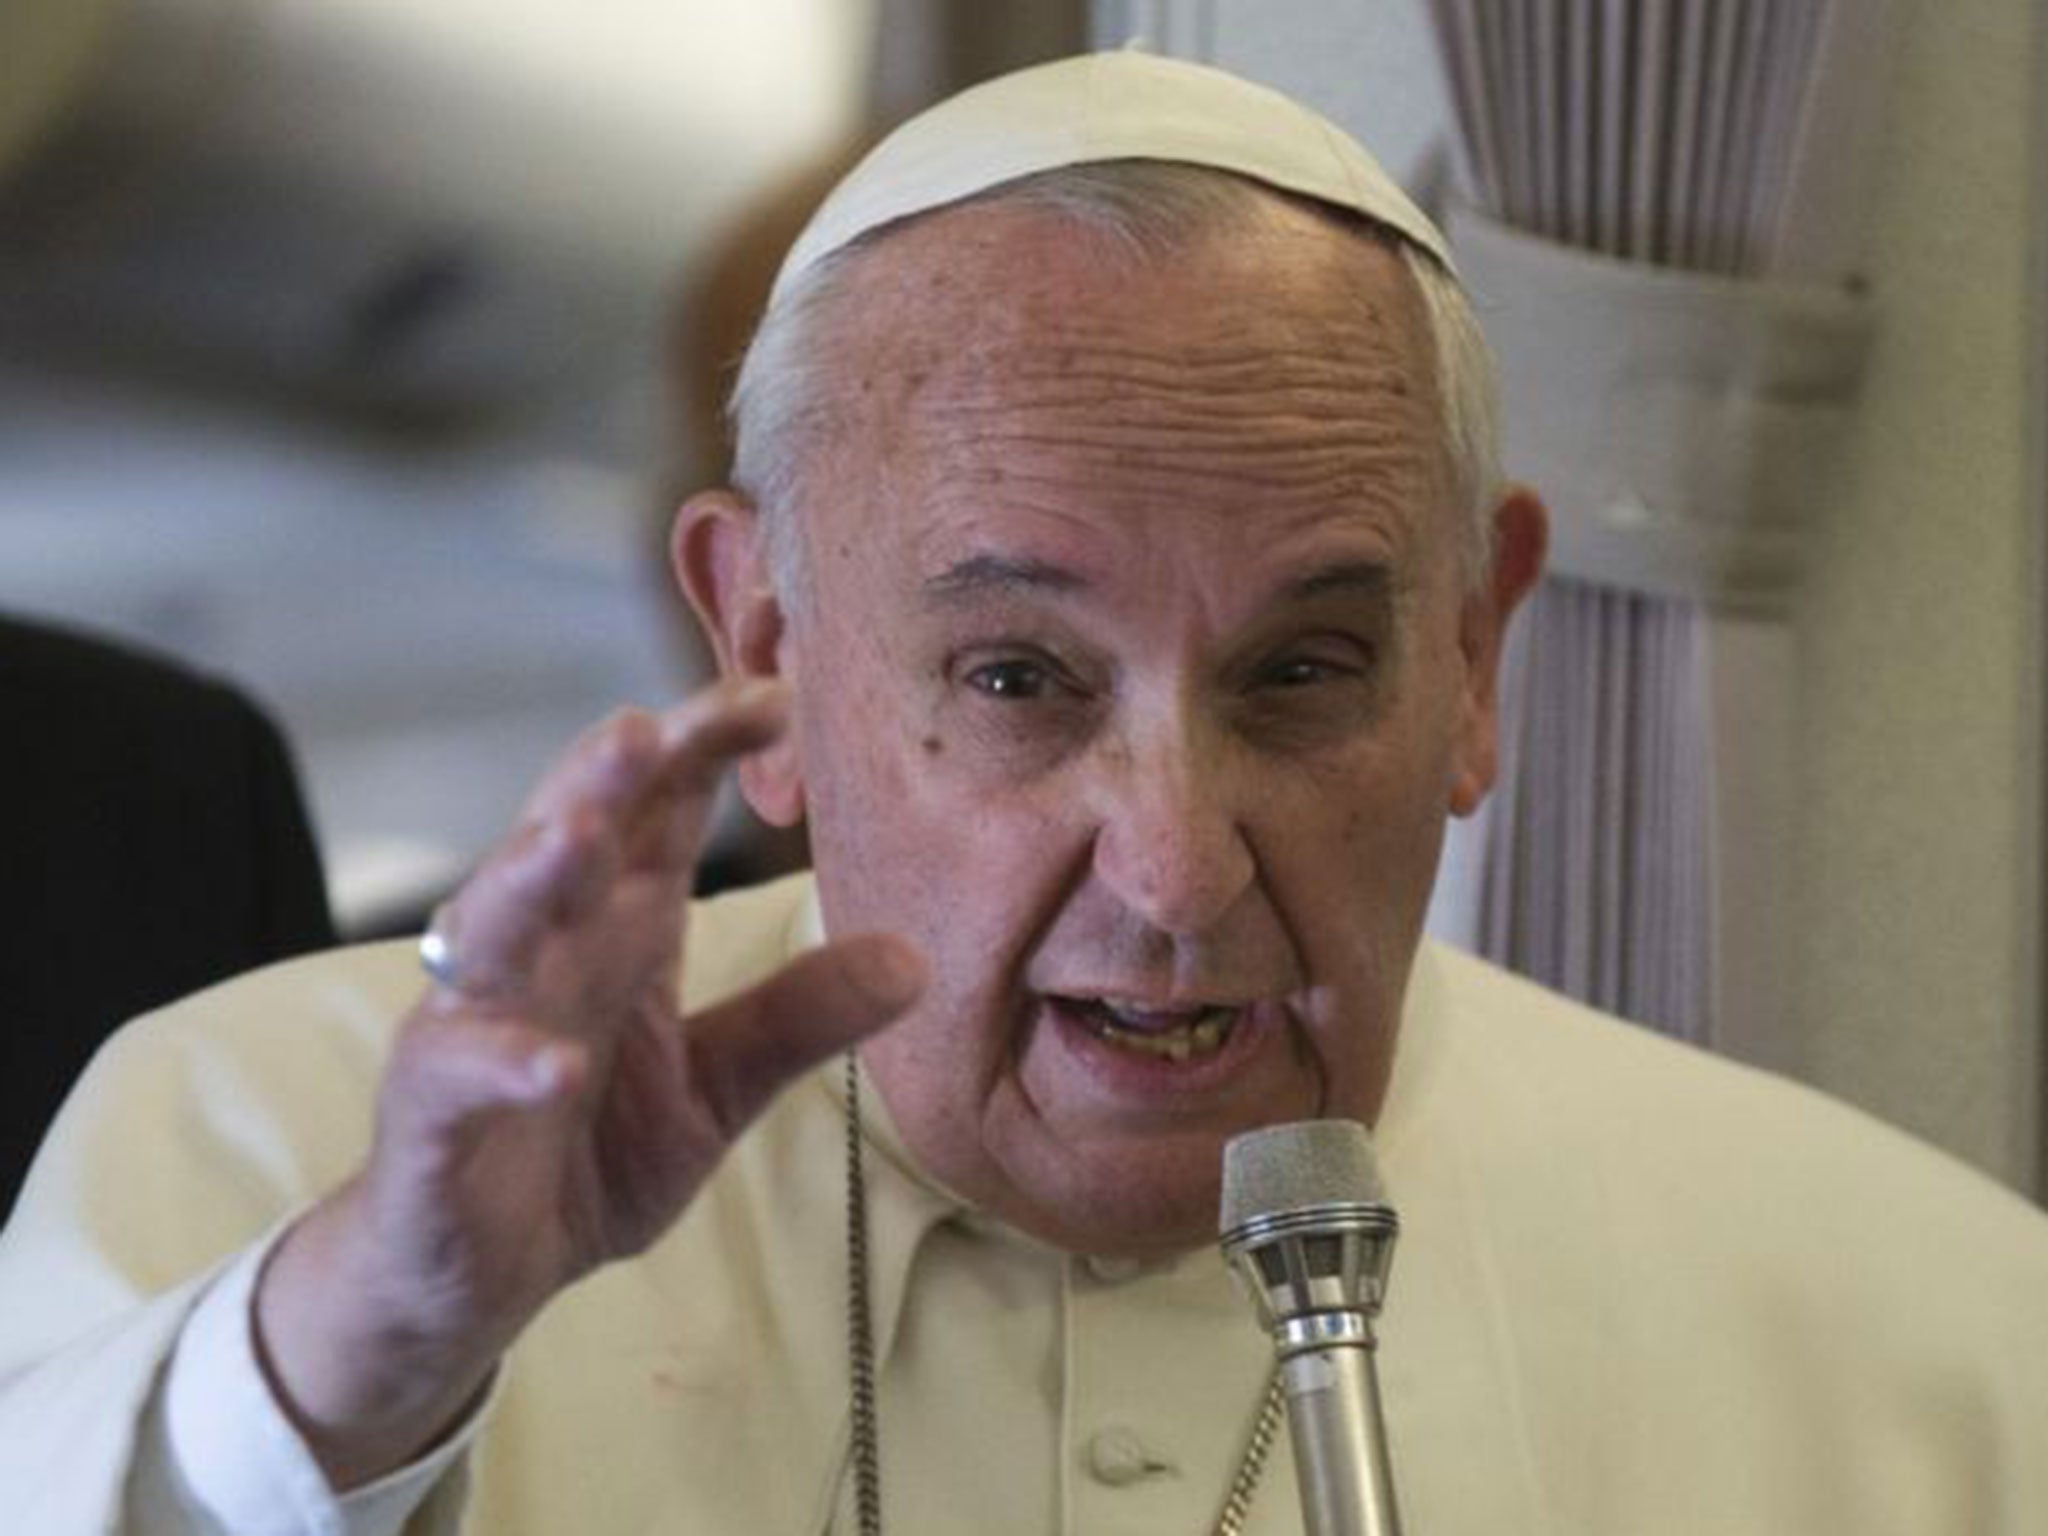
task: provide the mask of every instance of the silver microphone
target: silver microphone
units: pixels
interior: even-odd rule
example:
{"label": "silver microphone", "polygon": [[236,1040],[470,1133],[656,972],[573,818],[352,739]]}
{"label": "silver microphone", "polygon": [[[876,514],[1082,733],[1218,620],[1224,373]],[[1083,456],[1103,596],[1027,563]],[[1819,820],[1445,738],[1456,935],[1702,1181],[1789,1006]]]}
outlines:
{"label": "silver microphone", "polygon": [[1398,1219],[1384,1197],[1366,1128],[1352,1121],[1320,1120],[1275,1126],[1237,1136],[1224,1149],[1220,1227],[1223,1253],[1243,1282],[1277,1351],[1305,1523],[1309,1536],[1399,1536],[1400,1528],[1376,1367],[1373,1322],[1385,1296]]}

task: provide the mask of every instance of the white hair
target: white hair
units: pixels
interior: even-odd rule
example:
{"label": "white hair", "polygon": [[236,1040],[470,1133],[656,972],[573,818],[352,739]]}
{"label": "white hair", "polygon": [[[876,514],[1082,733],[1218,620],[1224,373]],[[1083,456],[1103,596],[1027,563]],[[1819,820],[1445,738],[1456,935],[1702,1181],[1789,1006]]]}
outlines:
{"label": "white hair", "polygon": [[[1041,208],[1073,221],[1136,255],[1159,257],[1185,250],[1202,238],[1256,224],[1277,196],[1304,203],[1395,253],[1414,281],[1433,346],[1435,380],[1453,505],[1465,516],[1464,552],[1469,582],[1483,580],[1491,549],[1491,511],[1500,483],[1496,367],[1470,303],[1458,280],[1430,254],[1383,226],[1312,200],[1296,199],[1228,172],[1180,162],[1117,160],[1056,168],[1004,183],[945,207],[1001,202]],[[835,359],[826,320],[852,266],[899,229],[929,215],[917,214],[867,232],[811,266],[784,290],[763,317],[743,361],[728,410],[735,442],[734,483],[759,509],[771,577],[786,606],[799,600],[804,551],[794,512],[802,499],[806,470],[831,425]]]}

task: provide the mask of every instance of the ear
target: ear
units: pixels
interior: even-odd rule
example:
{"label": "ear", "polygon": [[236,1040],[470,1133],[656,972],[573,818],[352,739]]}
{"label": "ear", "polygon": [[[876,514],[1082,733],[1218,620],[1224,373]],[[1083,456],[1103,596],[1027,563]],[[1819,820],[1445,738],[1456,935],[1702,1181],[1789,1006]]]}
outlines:
{"label": "ear", "polygon": [[[758,513],[746,499],[730,491],[713,490],[688,499],[677,514],[671,536],[671,567],[708,637],[721,675],[728,678],[783,677],[796,682],[786,618],[769,573]],[[802,821],[804,801],[795,723],[775,743],[741,761],[736,772],[741,791],[756,814],[773,826],[790,827]]]}
{"label": "ear", "polygon": [[1465,688],[1451,783],[1450,808],[1458,816],[1472,815],[1492,787],[1498,772],[1498,686],[1502,653],[1509,620],[1541,573],[1547,541],[1547,515],[1541,501],[1527,487],[1513,486],[1504,493],[1492,516],[1493,549],[1485,580],[1466,594],[1461,613],[1459,643],[1465,662]]}

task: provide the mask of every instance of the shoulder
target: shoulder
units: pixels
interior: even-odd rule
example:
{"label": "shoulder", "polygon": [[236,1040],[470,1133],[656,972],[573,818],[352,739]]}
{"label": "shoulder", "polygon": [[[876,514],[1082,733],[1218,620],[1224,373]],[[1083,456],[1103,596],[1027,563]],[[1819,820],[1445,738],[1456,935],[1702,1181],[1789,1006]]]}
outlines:
{"label": "shoulder", "polygon": [[1423,954],[1442,1032],[1446,1111],[1472,1129],[1477,1113],[1488,1117],[1485,1139],[1504,1158],[1554,1170],[1553,1189],[1597,1201],[1609,1214],[1650,1228],[1689,1231],[1703,1244],[1730,1241],[1742,1251],[1772,1251],[1810,1265],[1870,1262],[1890,1243],[1953,1244],[1993,1262],[2014,1292],[2048,1283],[2048,1213],[1958,1159],[1818,1090],[1602,1014],[1472,957],[1432,944]]}
{"label": "shoulder", "polygon": [[22,1205],[52,1204],[75,1213],[104,1208],[121,1228],[123,1245],[143,1263],[158,1231],[167,1264],[189,1267],[189,1255],[225,1253],[351,1171],[369,1139],[378,1080],[398,1023],[421,989],[411,943],[396,941],[322,951],[252,971],[139,1017],[116,1032],[92,1059],[51,1128],[24,1188]]}
{"label": "shoulder", "polygon": [[1595,1010],[1474,957],[1431,943],[1423,961],[1432,970],[1449,1053],[1496,1084],[1520,1079],[1526,1100],[1539,1100],[1553,1135],[1574,1127],[1596,1136],[1626,1135],[1632,1140],[1739,1170],[1796,1151],[1810,1168],[1841,1162],[1858,1171],[1874,1169],[1914,1187],[1985,1193],[2039,1219],[2041,1212],[1964,1163],[1853,1106],[1784,1076],[1738,1062]]}
{"label": "shoulder", "polygon": [[[257,1167],[282,1191],[303,1194],[345,1174],[366,1143],[377,1085],[399,1023],[420,996],[423,983],[414,940],[404,939],[332,949],[250,971],[144,1015],[116,1032],[86,1070],[61,1117],[53,1143],[164,1166],[155,1152],[203,1140]],[[690,1006],[700,1006],[764,978],[801,944],[810,882],[797,877],[692,905],[686,963]]]}
{"label": "shoulder", "polygon": [[[2047,1416],[2048,1216],[1954,1159],[1813,1090],[1600,1014],[1478,961],[1430,944],[1418,958],[1408,1022],[1417,1026],[1404,1104],[1399,1063],[1384,1148],[1403,1235],[1386,1338],[1390,1371],[1404,1352],[1469,1391],[1456,1420],[1529,1445],[1571,1526],[1600,1526],[1600,1511],[1690,1508],[1695,1529],[1801,1529],[1793,1511],[1835,1510],[1846,1529],[1956,1528],[1961,1511],[1977,1511],[1979,1528],[2034,1529],[2048,1494],[2031,1449]],[[1569,1411],[1523,1416],[1516,1403],[1567,1405]]]}
{"label": "shoulder", "polygon": [[398,943],[339,950],[287,961],[216,986],[130,1022],[98,1051],[44,1138],[0,1239],[0,1294],[6,1301],[0,1360],[31,1358],[59,1340],[111,1325],[140,1299],[168,1292],[258,1238],[355,1168],[372,1129],[376,1085],[391,1035],[418,978],[407,945]]}
{"label": "shoulder", "polygon": [[[117,1032],[92,1063],[77,1092],[88,1106],[117,1100],[125,1112],[184,1100],[188,1109],[275,1101],[297,1118],[324,1103],[347,1115],[368,1104],[399,1022],[418,999],[424,984],[414,940],[409,938],[335,948],[252,970],[143,1015]],[[801,875],[692,904],[689,916],[688,990],[692,1007],[741,989],[766,976],[801,946],[810,882]]]}

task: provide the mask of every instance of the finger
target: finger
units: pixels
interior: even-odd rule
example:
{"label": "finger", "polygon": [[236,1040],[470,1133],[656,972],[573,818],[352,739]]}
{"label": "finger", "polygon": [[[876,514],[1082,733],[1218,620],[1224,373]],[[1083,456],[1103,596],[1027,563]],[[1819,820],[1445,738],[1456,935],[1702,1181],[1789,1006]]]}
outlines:
{"label": "finger", "polygon": [[572,808],[585,805],[624,813],[662,765],[662,719],[648,709],[622,709],[584,732],[554,764],[528,798],[522,813],[525,820],[539,822],[561,817]]}
{"label": "finger", "polygon": [[906,939],[877,933],[846,939],[803,955],[755,988],[694,1016],[684,1024],[694,1085],[726,1139],[734,1138],[782,1086],[821,1061],[892,1022],[913,1005],[928,983],[928,969],[921,954]]}
{"label": "finger", "polygon": [[668,711],[661,719],[664,778],[686,793],[707,794],[716,788],[721,775],[734,758],[769,744],[786,727],[789,708],[789,687],[776,678],[725,681],[692,697]]}
{"label": "finger", "polygon": [[[531,802],[532,817],[492,854],[436,918],[436,928],[451,952],[460,995],[445,989],[437,996],[450,1009],[468,1001],[504,1003],[518,997],[545,1012],[549,980],[535,967],[545,939],[594,917],[618,896],[621,871],[646,870],[657,877],[641,896],[678,906],[686,891],[719,774],[732,757],[775,739],[786,719],[785,689],[778,683],[726,683],[704,691],[661,717],[627,711],[587,734],[564,758]],[[561,966],[544,967],[560,982]]]}
{"label": "finger", "polygon": [[662,717],[660,763],[646,785],[627,832],[626,862],[629,868],[689,869],[698,858],[717,790],[725,774],[737,759],[772,744],[786,730],[789,706],[786,686],[774,679],[722,684],[692,698]]}
{"label": "finger", "polygon": [[553,929],[594,909],[615,876],[621,853],[619,838],[599,813],[587,808],[562,818],[526,825],[492,854],[437,917],[437,926],[455,956],[460,993],[443,1001],[502,999],[521,991],[539,945]]}

